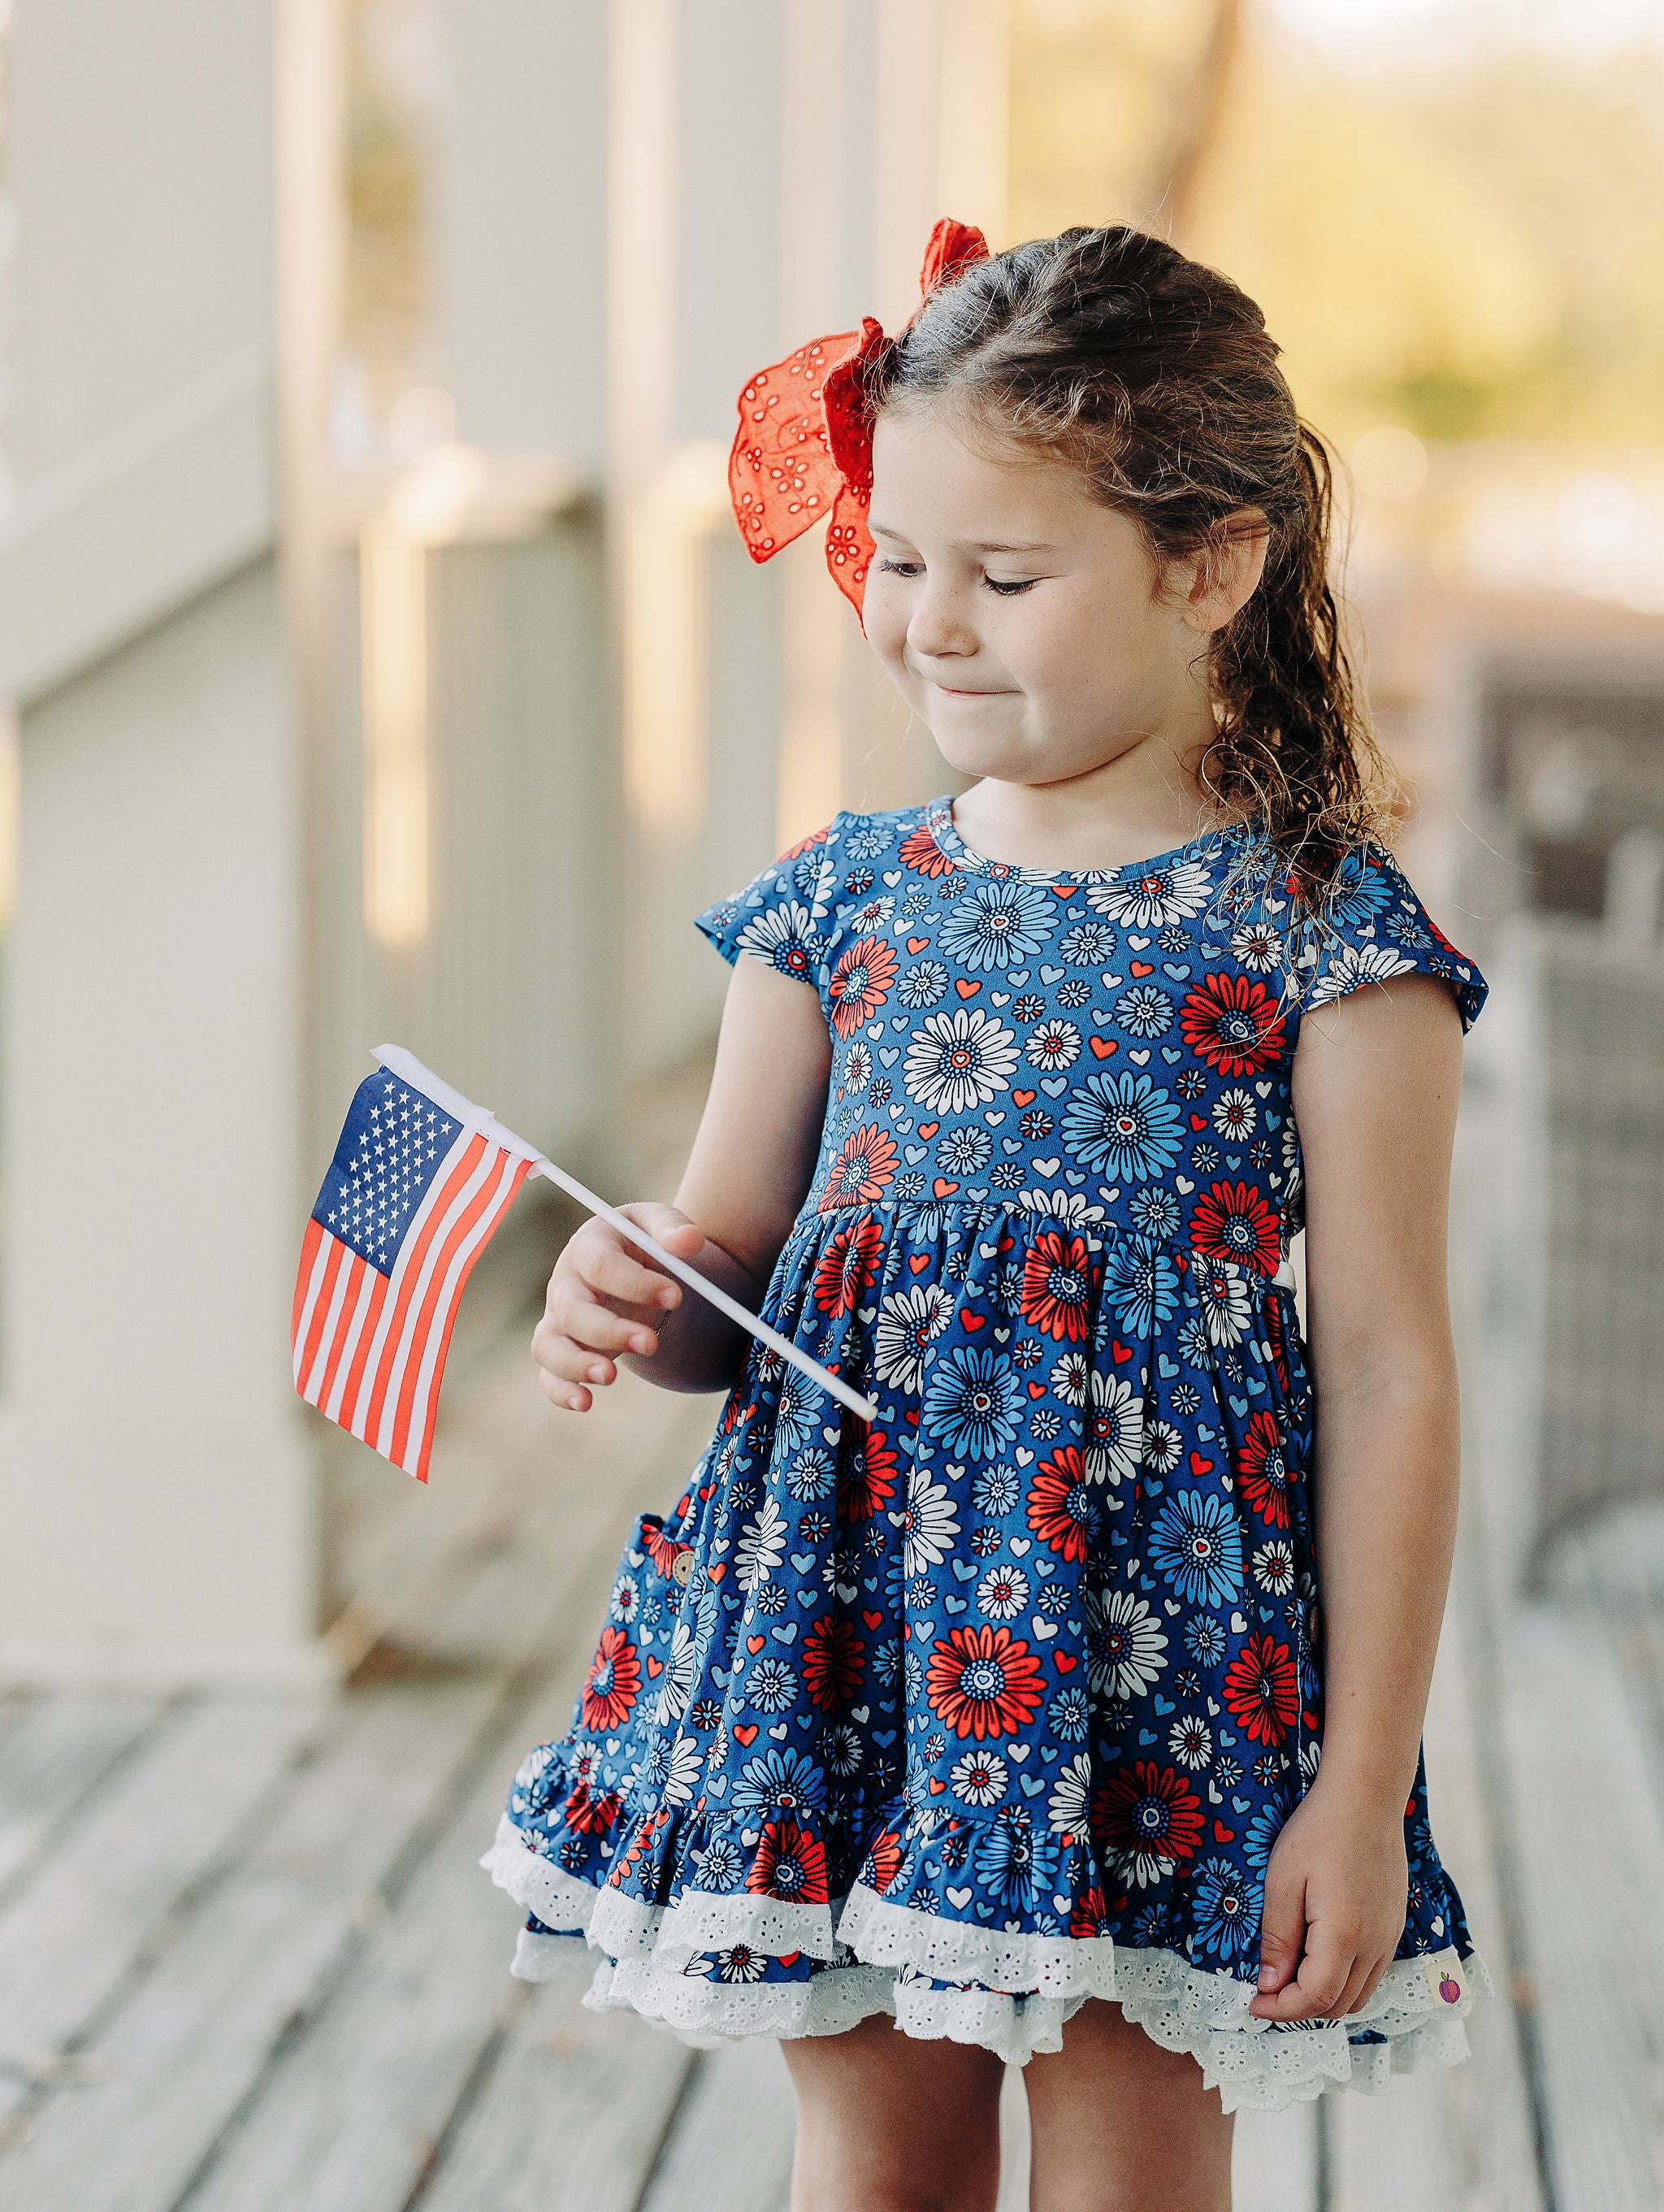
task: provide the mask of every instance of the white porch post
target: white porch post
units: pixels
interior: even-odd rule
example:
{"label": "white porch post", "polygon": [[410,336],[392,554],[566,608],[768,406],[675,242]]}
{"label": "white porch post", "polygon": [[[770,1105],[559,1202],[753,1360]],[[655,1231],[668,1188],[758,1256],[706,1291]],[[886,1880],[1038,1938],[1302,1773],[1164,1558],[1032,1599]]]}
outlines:
{"label": "white porch post", "polygon": [[0,521],[0,692],[21,709],[21,820],[17,914],[4,951],[3,1442],[0,1442],[0,1676],[9,1679],[305,1679],[317,1674],[315,1477],[288,1377],[287,1303],[304,1203],[299,1172],[301,830],[297,745],[276,567],[272,441],[273,7],[157,0],[140,10],[58,0],[20,9],[11,38],[9,157],[21,221],[10,349],[16,404],[3,429],[20,495]]}

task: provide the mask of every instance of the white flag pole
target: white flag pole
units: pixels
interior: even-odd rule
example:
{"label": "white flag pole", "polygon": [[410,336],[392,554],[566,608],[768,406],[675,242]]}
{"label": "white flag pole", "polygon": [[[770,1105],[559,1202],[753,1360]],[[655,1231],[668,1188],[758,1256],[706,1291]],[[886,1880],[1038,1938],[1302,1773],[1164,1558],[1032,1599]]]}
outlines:
{"label": "white flag pole", "polygon": [[686,1262],[672,1255],[647,1231],[511,1132],[488,1110],[476,1106],[434,1075],[403,1047],[384,1046],[377,1049],[374,1058],[470,1126],[480,1128],[531,1163],[531,1172],[559,1187],[639,1248],[647,1251],[674,1276],[869,1424],[877,1419],[877,1404],[858,1393]]}

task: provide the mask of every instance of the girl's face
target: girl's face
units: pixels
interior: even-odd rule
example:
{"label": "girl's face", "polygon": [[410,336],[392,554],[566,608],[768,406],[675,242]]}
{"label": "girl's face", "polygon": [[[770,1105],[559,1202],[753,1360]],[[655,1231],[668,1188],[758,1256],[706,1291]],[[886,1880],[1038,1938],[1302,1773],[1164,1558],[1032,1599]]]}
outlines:
{"label": "girl's face", "polygon": [[965,775],[1023,784],[1048,784],[1088,774],[1151,739],[1185,758],[1213,734],[1205,671],[1206,635],[1220,617],[1210,600],[1186,596],[1195,569],[1178,566],[1179,589],[1163,594],[1159,568],[1133,520],[1090,499],[1072,471],[1049,458],[1014,452],[993,459],[968,446],[940,413],[914,407],[880,416],[874,434],[874,492],[869,523],[878,550],[865,585],[865,635],[950,765]]}

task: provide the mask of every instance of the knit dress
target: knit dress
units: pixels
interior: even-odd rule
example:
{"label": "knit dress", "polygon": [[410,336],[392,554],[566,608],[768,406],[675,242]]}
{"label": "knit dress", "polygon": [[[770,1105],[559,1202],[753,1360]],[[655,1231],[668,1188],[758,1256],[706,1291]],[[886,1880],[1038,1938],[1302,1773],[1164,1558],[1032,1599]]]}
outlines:
{"label": "knit dress", "polygon": [[878,1401],[870,1428],[755,1341],[702,1456],[666,1513],[643,1516],[622,1559],[570,1729],[525,1758],[485,1866],[528,1912],[513,1971],[534,1980],[586,1941],[598,1956],[588,2004],[629,2008],[693,2039],[832,2033],[881,2012],[914,2037],[953,2037],[1023,2063],[1088,1996],[1112,1998],[1162,2045],[1193,2054],[1227,2107],[1271,2108],[1465,2056],[1464,2014],[1488,1980],[1431,1837],[1420,1765],[1405,1812],[1409,1902],[1397,1956],[1361,2015],[1283,2027],[1252,2018],[1266,1866],[1282,1826],[1316,1776],[1322,1746],[1321,1575],[1313,1541],[1314,1402],[1287,1257],[1303,1203],[1291,1075],[1302,1024],[1327,1001],[1411,970],[1442,979],[1469,1026],[1487,987],[1435,926],[1388,855],[1362,848],[1320,921],[1248,825],[1216,830],[1122,869],[1057,872],[987,860],[963,843],[948,799],[896,812],[842,814],[698,920],[726,958],[757,957],[817,993],[833,1044],[824,1129],[812,1185],[767,1287],[763,1317]]}

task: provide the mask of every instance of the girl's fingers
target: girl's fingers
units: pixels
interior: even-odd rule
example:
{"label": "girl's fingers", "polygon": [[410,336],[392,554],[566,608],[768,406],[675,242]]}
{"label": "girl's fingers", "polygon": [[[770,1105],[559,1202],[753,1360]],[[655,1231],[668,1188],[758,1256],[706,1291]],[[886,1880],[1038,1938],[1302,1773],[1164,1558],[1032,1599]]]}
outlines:
{"label": "girl's fingers", "polygon": [[1354,1960],[1345,1985],[1334,2006],[1334,2015],[1344,2017],[1355,2013],[1362,2003],[1369,1985],[1373,1966],[1373,1960],[1367,1954],[1361,1954]]}
{"label": "girl's fingers", "polygon": [[1374,1998],[1391,1960],[1391,1954],[1384,1954],[1376,1960],[1366,1977],[1351,2008],[1355,2012],[1362,2009]]}
{"label": "girl's fingers", "polygon": [[1263,1911],[1259,1983],[1260,1994],[1249,2008],[1259,2016],[1269,2016],[1262,2008],[1262,2001],[1289,1986],[1298,1972],[1306,1935],[1303,1881],[1298,1875],[1282,1875],[1274,1855],[1267,1872]]}
{"label": "girl's fingers", "polygon": [[574,1265],[580,1279],[592,1291],[607,1298],[644,1309],[667,1310],[681,1301],[681,1288],[662,1271],[629,1257],[621,1241],[610,1236],[604,1241],[598,1236],[589,1241],[581,1254],[574,1254]]}
{"label": "girl's fingers", "polygon": [[657,1336],[653,1328],[630,1316],[618,1314],[569,1285],[564,1296],[552,1302],[543,1327],[553,1335],[564,1337],[587,1351],[615,1354],[627,1352],[649,1357],[657,1346]]}
{"label": "girl's fingers", "polygon": [[1350,1978],[1356,1954],[1352,1945],[1339,1946],[1317,1926],[1308,1929],[1307,1947],[1296,1981],[1271,1998],[1256,1997],[1251,2008],[1264,2017],[1283,2021],[1333,2018]]}

